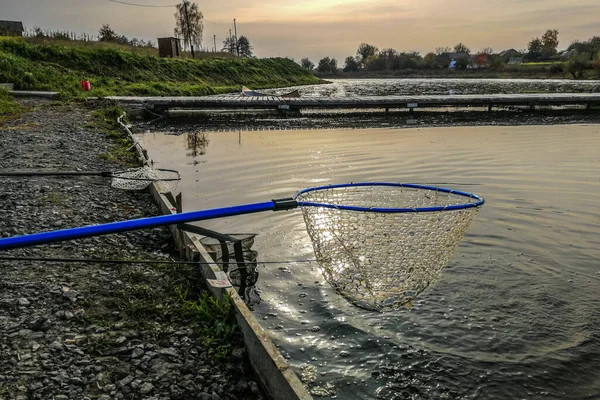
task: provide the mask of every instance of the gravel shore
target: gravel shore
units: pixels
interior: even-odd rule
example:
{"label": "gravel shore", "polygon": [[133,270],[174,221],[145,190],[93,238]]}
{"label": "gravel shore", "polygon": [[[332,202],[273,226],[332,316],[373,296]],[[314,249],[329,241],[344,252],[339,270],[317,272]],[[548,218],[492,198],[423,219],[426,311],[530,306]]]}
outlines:
{"label": "gravel shore", "polygon": [[[0,261],[0,399],[199,399],[208,400],[231,399],[263,399],[262,395],[247,365],[244,348],[237,344],[226,358],[217,359],[201,344],[194,321],[182,314],[174,290],[182,279],[191,279],[192,269],[179,266],[120,265],[14,261]],[[0,236],[5,237],[35,232],[158,215],[159,211],[148,193],[119,191],[111,188],[108,179],[99,177],[55,178],[0,178]],[[0,127],[0,170],[72,170],[109,171],[119,166],[98,157],[112,146],[111,140],[91,127],[91,110],[82,106],[41,104],[23,116]],[[172,251],[168,232],[164,229],[153,229],[0,253],[5,256],[135,259],[165,260]]]}

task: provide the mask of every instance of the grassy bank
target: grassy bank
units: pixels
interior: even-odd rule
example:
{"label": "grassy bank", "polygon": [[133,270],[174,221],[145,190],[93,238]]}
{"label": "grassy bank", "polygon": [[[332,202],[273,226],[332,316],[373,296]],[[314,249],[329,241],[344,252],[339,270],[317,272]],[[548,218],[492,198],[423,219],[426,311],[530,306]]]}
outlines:
{"label": "grassy bank", "polygon": [[[57,43],[35,43],[19,38],[1,37],[0,42],[0,82],[12,82],[19,90],[42,90],[57,91],[68,97],[90,95],[95,96],[118,95],[205,95],[237,91],[242,84],[255,88],[278,87],[319,83],[318,79],[302,69],[291,60],[279,58],[267,59],[221,58],[193,60],[189,59],[169,59],[131,52],[115,48],[104,48],[69,46]],[[80,90],[79,81],[90,79],[93,91],[85,93]]]}

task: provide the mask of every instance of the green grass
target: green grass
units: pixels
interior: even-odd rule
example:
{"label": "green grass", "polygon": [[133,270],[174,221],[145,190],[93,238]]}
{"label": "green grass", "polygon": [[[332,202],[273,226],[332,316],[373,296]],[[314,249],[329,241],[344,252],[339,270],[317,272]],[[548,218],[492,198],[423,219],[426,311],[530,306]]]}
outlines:
{"label": "green grass", "polygon": [[16,103],[5,89],[0,88],[0,126],[2,126],[4,121],[8,119],[13,118],[19,115],[24,112],[25,108]]}
{"label": "green grass", "polygon": [[[33,43],[21,38],[0,37],[0,81],[14,83],[17,89],[57,91],[68,97],[120,95],[206,95],[236,91],[243,85],[260,88],[319,83],[319,80],[291,60],[280,58],[258,59],[235,58],[175,59],[164,58],[122,50],[116,47],[101,48],[86,46],[69,46],[51,43]],[[79,81],[90,79],[92,92],[80,91]]]}

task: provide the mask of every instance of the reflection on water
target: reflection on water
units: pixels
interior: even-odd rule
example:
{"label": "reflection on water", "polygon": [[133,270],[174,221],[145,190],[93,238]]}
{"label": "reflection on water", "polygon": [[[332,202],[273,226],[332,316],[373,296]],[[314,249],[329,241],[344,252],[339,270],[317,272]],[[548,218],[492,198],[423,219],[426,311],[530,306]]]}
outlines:
{"label": "reflection on water", "polygon": [[190,157],[194,158],[198,156],[206,155],[206,149],[210,142],[207,135],[202,132],[197,132],[193,133],[186,133],[187,143],[187,147],[190,151],[186,154]]}
{"label": "reflection on water", "polygon": [[[456,188],[477,193],[487,200],[438,282],[424,291],[411,307],[380,315],[353,307],[328,286],[315,262],[259,265],[258,289],[263,300],[254,310],[282,352],[298,370],[307,363],[316,376],[315,386],[333,385],[339,399],[457,399],[492,399],[549,398],[588,399],[600,397],[600,308],[598,304],[600,289],[600,174],[600,125],[561,125],[393,129],[362,129],[263,131],[244,132],[240,146],[240,132],[208,132],[210,152],[187,158],[187,137],[154,133],[137,136],[159,167],[179,169],[185,209],[190,210],[258,202],[292,196],[297,190],[318,185],[356,181],[461,182]],[[222,232],[245,231],[258,233],[254,247],[262,260],[311,260],[315,255],[300,211],[263,213],[203,222],[203,226]]]}

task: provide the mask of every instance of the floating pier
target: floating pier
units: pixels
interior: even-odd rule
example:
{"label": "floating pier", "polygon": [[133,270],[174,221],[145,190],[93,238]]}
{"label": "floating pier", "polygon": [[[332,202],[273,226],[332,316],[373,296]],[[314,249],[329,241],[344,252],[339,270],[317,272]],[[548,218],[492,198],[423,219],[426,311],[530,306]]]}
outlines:
{"label": "floating pier", "polygon": [[114,96],[106,98],[125,104],[135,104],[142,105],[147,109],[159,112],[174,109],[193,109],[197,110],[212,109],[232,109],[236,110],[253,109],[293,110],[312,109],[383,109],[387,111],[392,109],[453,108],[484,107],[491,111],[492,107],[521,106],[533,108],[537,106],[553,106],[580,105],[589,107],[600,104],[600,93],[543,93],[541,94],[489,94],[453,95],[387,96],[326,97],[311,97],[285,98],[277,96],[266,96],[220,95],[196,97],[144,97]]}

